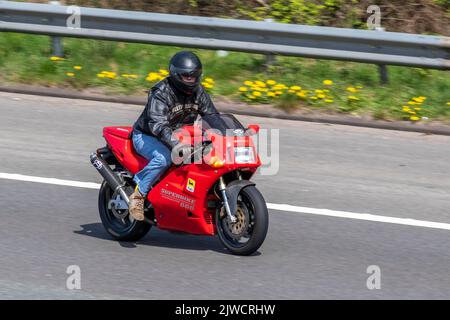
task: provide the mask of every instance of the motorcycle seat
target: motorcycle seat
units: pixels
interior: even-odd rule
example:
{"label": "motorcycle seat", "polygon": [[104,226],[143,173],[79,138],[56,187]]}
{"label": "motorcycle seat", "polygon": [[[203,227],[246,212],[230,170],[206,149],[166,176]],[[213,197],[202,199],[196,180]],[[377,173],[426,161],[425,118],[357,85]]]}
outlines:
{"label": "motorcycle seat", "polygon": [[111,126],[109,127],[105,127],[104,129],[104,133],[110,134],[121,138],[127,139],[131,139],[132,137],[133,128],[128,126]]}

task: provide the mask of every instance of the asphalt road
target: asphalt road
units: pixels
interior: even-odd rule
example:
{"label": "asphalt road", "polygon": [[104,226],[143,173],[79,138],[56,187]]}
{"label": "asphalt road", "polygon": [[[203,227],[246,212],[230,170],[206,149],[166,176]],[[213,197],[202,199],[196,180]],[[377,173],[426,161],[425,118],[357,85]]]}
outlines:
{"label": "asphalt road", "polygon": [[[43,299],[137,298],[146,299],[450,299],[450,231],[424,227],[270,210],[270,227],[265,243],[253,257],[238,257],[228,254],[216,238],[176,235],[154,229],[139,243],[121,243],[111,240],[101,225],[97,207],[97,190],[11,180],[0,179],[0,298]],[[450,137],[250,117],[237,117],[245,124],[258,123],[264,128],[280,129],[280,166],[277,175],[255,177],[254,181],[269,203],[450,223]],[[130,125],[143,109],[136,106],[0,93],[0,173],[6,173],[100,183],[100,178],[89,162],[89,153],[104,144],[101,135],[102,127],[108,125]],[[67,269],[69,265],[79,265],[81,272],[81,290],[66,289]],[[366,285],[368,277],[367,268],[372,265],[380,266],[381,274],[381,289],[369,290]]]}

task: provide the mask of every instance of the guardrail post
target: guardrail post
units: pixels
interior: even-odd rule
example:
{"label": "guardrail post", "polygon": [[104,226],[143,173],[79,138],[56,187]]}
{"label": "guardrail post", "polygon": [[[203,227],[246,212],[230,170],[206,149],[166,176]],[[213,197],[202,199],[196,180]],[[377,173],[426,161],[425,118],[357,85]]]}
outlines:
{"label": "guardrail post", "polygon": [[[51,38],[52,52],[52,56],[62,57],[64,56],[64,52],[61,40],[61,38],[59,37],[52,36]],[[59,5],[61,4],[60,1],[49,1],[49,4],[54,5]]]}
{"label": "guardrail post", "polygon": [[388,84],[389,82],[387,67],[386,65],[382,64],[383,65],[378,65],[380,77],[380,83],[383,85]]}
{"label": "guardrail post", "polygon": [[[389,82],[387,66],[384,64],[379,64],[378,66],[380,79],[380,83],[383,85],[388,84]],[[386,30],[382,27],[378,27],[374,29],[379,32],[383,32]]]}

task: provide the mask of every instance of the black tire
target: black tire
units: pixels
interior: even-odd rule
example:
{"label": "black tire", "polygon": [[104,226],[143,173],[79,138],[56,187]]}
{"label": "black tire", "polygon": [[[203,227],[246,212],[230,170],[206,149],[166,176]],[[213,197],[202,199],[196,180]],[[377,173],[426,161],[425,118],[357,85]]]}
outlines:
{"label": "black tire", "polygon": [[247,212],[243,215],[249,217],[247,231],[248,241],[244,243],[239,243],[244,237],[239,239],[233,238],[240,236],[230,233],[231,231],[228,226],[226,214],[218,210],[216,214],[216,225],[219,238],[223,245],[232,253],[236,255],[250,255],[257,251],[264,241],[267,234],[269,221],[267,205],[261,193],[253,186],[246,186],[240,192],[238,198],[238,210],[243,210],[242,208],[246,207]]}
{"label": "black tire", "polygon": [[100,217],[103,225],[107,232],[115,239],[121,241],[138,241],[148,233],[151,228],[150,224],[142,221],[132,220],[126,218],[123,220],[118,219],[108,207],[109,201],[113,195],[113,191],[105,180],[101,186],[99,193],[98,204]]}

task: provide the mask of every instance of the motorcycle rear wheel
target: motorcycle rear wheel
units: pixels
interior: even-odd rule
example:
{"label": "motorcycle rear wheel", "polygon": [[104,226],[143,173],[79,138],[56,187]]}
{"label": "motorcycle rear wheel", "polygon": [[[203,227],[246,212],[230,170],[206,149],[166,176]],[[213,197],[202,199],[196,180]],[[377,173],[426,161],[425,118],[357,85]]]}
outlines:
{"label": "motorcycle rear wheel", "polygon": [[229,222],[223,207],[216,212],[216,225],[219,238],[222,244],[232,253],[236,255],[250,255],[257,251],[264,241],[267,234],[269,221],[267,205],[261,193],[253,186],[249,186],[242,189],[238,196],[238,207],[235,215],[237,219],[236,223]]}
{"label": "motorcycle rear wheel", "polygon": [[109,205],[111,199],[116,197],[116,195],[110,187],[108,183],[104,181],[101,186],[99,193],[98,204],[100,217],[103,225],[106,230],[115,240],[124,241],[138,241],[148,233],[151,228],[151,224],[141,221],[137,221],[129,217],[128,209],[117,212],[121,210],[114,211]]}

